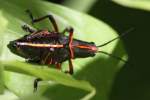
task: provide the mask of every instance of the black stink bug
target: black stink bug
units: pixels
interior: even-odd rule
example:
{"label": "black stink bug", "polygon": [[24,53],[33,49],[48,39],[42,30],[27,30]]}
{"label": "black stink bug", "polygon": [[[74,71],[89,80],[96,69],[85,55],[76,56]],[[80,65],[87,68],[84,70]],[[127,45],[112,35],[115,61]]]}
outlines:
{"label": "black stink bug", "polygon": [[[24,58],[29,62],[34,63],[49,65],[52,64],[56,65],[56,68],[61,69],[61,65],[64,61],[68,60],[69,62],[69,70],[64,73],[66,73],[73,74],[73,70],[72,59],[79,58],[81,58],[92,57],[96,55],[96,53],[103,53],[107,55],[111,56],[117,59],[121,60],[125,62],[122,58],[114,56],[114,55],[106,53],[107,52],[102,51],[98,51],[98,48],[104,46],[117,39],[124,35],[124,34],[113,39],[101,45],[97,46],[96,46],[94,42],[88,42],[76,39],[73,39],[73,28],[66,28],[63,32],[59,32],[56,22],[52,15],[47,15],[43,17],[36,19],[33,18],[32,14],[28,9],[27,11],[32,21],[32,23],[35,23],[40,21],[46,18],[50,18],[49,19],[53,25],[54,31],[44,30],[46,29],[39,30],[35,30],[26,25],[22,26],[23,30],[30,33],[30,34],[23,36],[23,37],[16,40],[12,41],[8,44],[8,48],[14,53]],[[34,82],[34,88],[35,92],[37,90],[38,82],[39,81],[43,80],[39,78],[37,78]],[[69,33],[69,36],[65,36],[64,33],[67,32]]]}

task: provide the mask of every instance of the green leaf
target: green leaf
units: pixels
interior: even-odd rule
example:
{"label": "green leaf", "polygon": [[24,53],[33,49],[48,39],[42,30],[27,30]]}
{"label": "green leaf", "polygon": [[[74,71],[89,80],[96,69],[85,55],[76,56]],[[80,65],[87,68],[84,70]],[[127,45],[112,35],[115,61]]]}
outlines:
{"label": "green leaf", "polygon": [[[0,61],[0,93],[1,95],[4,91],[4,69]],[[2,12],[0,12],[0,16],[1,28],[0,33],[5,33],[4,32],[6,28],[7,22],[7,20],[2,16]],[[2,57],[2,50],[0,50],[0,60],[4,59]],[[0,41],[0,45],[1,49],[3,49],[3,45],[2,47],[3,44],[3,41]],[[0,34],[0,35],[1,35],[2,34]]]}
{"label": "green leaf", "polygon": [[150,0],[111,0],[114,2],[119,4],[123,6],[134,8],[139,9],[150,11]]}
{"label": "green leaf", "polygon": [[[73,61],[75,74],[72,76],[67,75],[55,69],[49,68],[45,66],[41,67],[37,65],[33,65],[26,63],[24,59],[15,55],[8,50],[7,45],[10,41],[18,38],[28,33],[24,32],[21,28],[21,25],[26,24],[30,24],[31,26],[31,21],[29,17],[25,12],[26,9],[30,9],[33,13],[36,18],[51,13],[57,21],[61,33],[65,27],[72,26],[75,30],[74,34],[74,38],[80,39],[85,41],[94,42],[98,45],[102,44],[112,39],[117,36],[116,32],[109,26],[103,22],[97,19],[85,14],[77,12],[62,6],[42,1],[38,0],[24,0],[20,1],[16,0],[1,0],[0,7],[0,11],[2,12],[1,16],[7,21],[6,27],[3,32],[0,33],[1,35],[0,40],[2,40],[1,49],[0,50],[1,54],[0,59],[1,64],[6,68],[5,75],[5,84],[8,89],[17,95],[21,97],[27,95],[33,94],[33,81],[35,77],[39,77],[45,80],[50,80],[55,82],[49,82],[47,83],[41,82],[39,86],[39,91],[37,94],[43,95],[54,100],[62,99],[62,98],[67,100],[72,98],[77,99],[88,99],[94,96],[94,100],[95,99],[107,100],[109,96],[109,92],[111,89],[115,75],[118,71],[123,65],[123,62],[103,54],[97,54],[95,57],[82,59],[76,59]],[[101,50],[111,53],[117,56],[127,58],[121,42],[115,41],[100,49]],[[38,23],[33,27],[42,29],[43,28],[48,28],[52,31],[51,25],[47,19],[45,21]],[[68,67],[68,63],[65,62],[63,65],[63,70],[66,70]],[[91,93],[83,97],[87,92]],[[1,27],[4,23],[1,23],[0,26]],[[82,90],[88,91],[86,92],[80,90]]]}
{"label": "green leaf", "polygon": [[4,74],[3,76],[4,72],[4,69],[2,65],[0,65],[0,93],[1,95],[4,91]]}
{"label": "green leaf", "polygon": [[[44,80],[51,80],[63,85],[64,85],[77,88],[85,90],[91,92],[93,95],[93,91],[95,94],[95,90],[88,82],[84,81],[81,81],[73,79],[70,75],[65,75],[67,74],[57,71],[59,70],[54,69],[50,68],[52,69],[46,68],[47,67],[45,66],[42,67],[46,67],[41,69],[41,66],[29,64],[22,62],[16,61],[16,62],[15,61],[11,62],[4,62],[3,65],[4,65],[6,70],[10,70],[11,71],[25,74],[38,77]],[[23,67],[24,66],[26,67]]]}
{"label": "green leaf", "polygon": [[17,96],[7,90],[4,90],[6,91],[2,94],[4,95],[0,95],[0,99],[3,100],[17,100],[19,98]]}
{"label": "green leaf", "polygon": [[63,3],[63,5],[73,9],[77,9],[76,10],[84,12],[88,12],[93,5],[95,4],[97,0],[65,0]]}

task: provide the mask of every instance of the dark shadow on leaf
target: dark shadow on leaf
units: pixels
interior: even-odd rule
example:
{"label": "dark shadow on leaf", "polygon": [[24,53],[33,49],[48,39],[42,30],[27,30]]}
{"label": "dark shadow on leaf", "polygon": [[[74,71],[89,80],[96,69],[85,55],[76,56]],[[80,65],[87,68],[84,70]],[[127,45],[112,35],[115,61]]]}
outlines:
{"label": "dark shadow on leaf", "polygon": [[150,94],[149,96],[150,90],[150,82],[149,78],[150,74],[149,51],[150,51],[148,47],[149,47],[150,39],[149,40],[150,34],[150,30],[149,28],[150,24],[149,20],[150,16],[150,12],[142,10],[133,9],[126,7],[121,6],[112,2],[113,1],[107,0],[99,0],[92,9],[91,8],[90,14],[106,22],[114,28],[122,33],[123,31],[128,29],[129,28],[134,27],[135,31],[129,33],[123,38],[125,46],[129,56],[129,63],[131,64],[126,64],[117,74],[114,81],[115,81],[112,87],[113,87],[110,94],[109,100],[150,100]]}

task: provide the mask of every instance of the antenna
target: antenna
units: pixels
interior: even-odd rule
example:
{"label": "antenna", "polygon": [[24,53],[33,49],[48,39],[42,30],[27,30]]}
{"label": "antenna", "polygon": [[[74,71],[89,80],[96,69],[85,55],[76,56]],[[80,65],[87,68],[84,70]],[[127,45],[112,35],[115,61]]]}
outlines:
{"label": "antenna", "polygon": [[[124,36],[128,33],[134,30],[134,28],[131,28],[129,29],[123,33],[119,36],[115,37],[114,39],[110,40],[107,42],[96,47],[102,47],[118,39],[119,39]],[[128,62],[120,57],[116,56],[112,54],[106,53],[108,52],[101,51],[97,51],[98,53],[102,53],[109,56],[124,62],[126,62],[124,63]]]}
{"label": "antenna", "polygon": [[123,33],[119,36],[115,37],[114,39],[110,40],[107,42],[103,44],[96,46],[98,47],[102,47],[118,39],[119,39],[124,36],[128,33],[134,30],[134,28],[131,28],[129,29]]}
{"label": "antenna", "polygon": [[109,56],[119,60],[124,62],[126,63],[129,62],[125,60],[120,57],[116,56],[112,54],[110,54],[106,52],[102,51],[98,51],[98,53],[102,53]]}

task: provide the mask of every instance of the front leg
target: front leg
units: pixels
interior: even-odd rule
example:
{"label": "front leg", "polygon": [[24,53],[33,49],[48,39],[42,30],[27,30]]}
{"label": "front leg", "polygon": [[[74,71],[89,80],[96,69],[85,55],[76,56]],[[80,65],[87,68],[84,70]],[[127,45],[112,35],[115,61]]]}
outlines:
{"label": "front leg", "polygon": [[23,30],[27,32],[32,33],[36,32],[37,31],[33,29],[27,25],[23,25],[22,28]]}
{"label": "front leg", "polygon": [[65,34],[65,32],[69,32],[69,33],[74,30],[73,29],[72,27],[68,27],[64,29],[62,33],[63,34]]}

